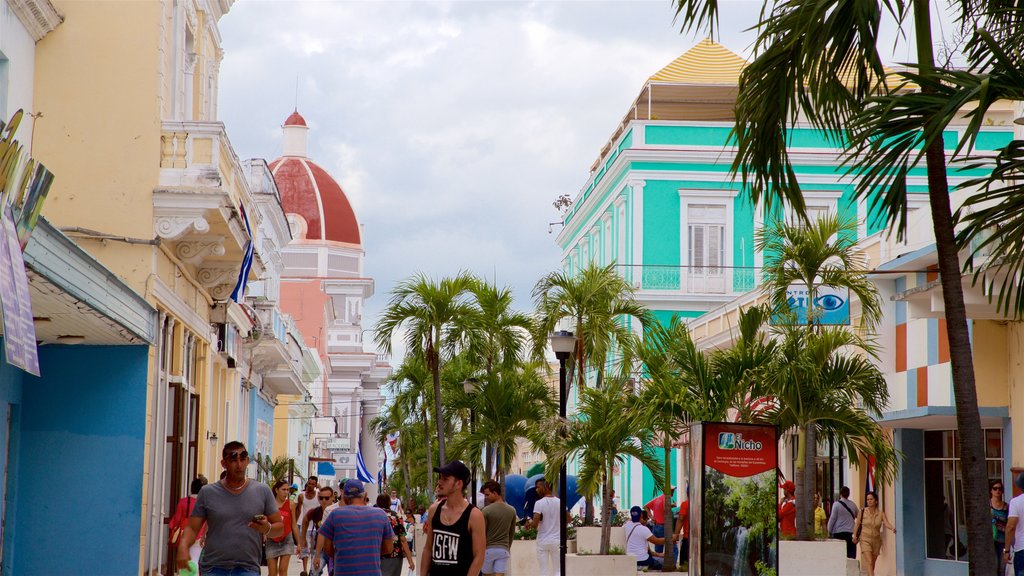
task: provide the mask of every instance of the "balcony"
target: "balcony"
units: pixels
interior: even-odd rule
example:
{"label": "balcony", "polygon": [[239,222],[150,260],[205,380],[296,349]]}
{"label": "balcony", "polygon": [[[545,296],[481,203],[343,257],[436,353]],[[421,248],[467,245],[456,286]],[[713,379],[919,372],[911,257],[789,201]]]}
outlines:
{"label": "balcony", "polygon": [[[242,167],[220,122],[168,121],[162,124],[159,184],[153,196],[155,230],[160,239],[171,244],[172,253],[183,263],[195,267],[195,276],[214,299],[223,300],[231,295],[249,238],[242,214],[243,205],[251,218],[255,218]],[[257,259],[252,269],[257,278],[262,274],[262,266]],[[255,221],[250,221],[251,227],[255,229]]]}
{"label": "balcony", "polygon": [[308,392],[307,385],[309,368],[305,365],[307,361],[305,354],[306,348],[290,316],[282,315],[274,303],[256,303],[257,328],[253,330],[249,341],[252,369],[263,377],[263,384],[274,394],[302,395]]}

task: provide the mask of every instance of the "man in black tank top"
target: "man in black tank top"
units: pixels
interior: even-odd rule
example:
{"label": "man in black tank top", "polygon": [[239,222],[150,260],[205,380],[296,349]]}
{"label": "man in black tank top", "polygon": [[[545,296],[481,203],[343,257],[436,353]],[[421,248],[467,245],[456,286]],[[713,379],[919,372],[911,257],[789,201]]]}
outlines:
{"label": "man in black tank top", "polygon": [[483,565],[486,546],[486,530],[483,514],[466,500],[464,493],[470,478],[470,471],[461,461],[455,460],[442,467],[435,467],[434,471],[440,474],[436,488],[437,501],[431,507],[424,526],[425,542],[421,555],[420,576],[478,576]]}

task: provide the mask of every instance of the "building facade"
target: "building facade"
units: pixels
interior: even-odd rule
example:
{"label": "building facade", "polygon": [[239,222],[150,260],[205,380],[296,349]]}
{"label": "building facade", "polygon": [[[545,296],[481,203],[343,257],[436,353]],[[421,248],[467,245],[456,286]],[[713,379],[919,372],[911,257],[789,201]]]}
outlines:
{"label": "building facade", "polygon": [[[710,348],[730,345],[739,308],[758,302],[762,256],[754,250],[754,235],[767,219],[761,207],[752,205],[742,185],[728,174],[736,153],[729,140],[738,76],[745,63],[738,55],[705,40],[650,78],[592,167],[590,177],[573,203],[557,241],[562,250],[564,270],[572,271],[587,263],[616,264],[621,275],[635,285],[638,299],[663,323],[676,316],[687,318],[698,345]],[[893,428],[896,445],[916,458],[929,458],[915,469],[948,466],[948,473],[933,481],[936,495],[947,485],[951,502],[957,482],[950,458],[952,410],[948,358],[941,312],[934,310],[936,283],[924,270],[934,264],[934,247],[910,262],[906,245],[885,239],[884,221],[866,203],[853,197],[855,181],[845,175],[840,150],[816,130],[799,125],[791,131],[790,158],[803,187],[810,218],[829,213],[858,220],[858,234],[869,256],[869,268],[893,267],[878,282],[888,306],[881,331],[894,345],[884,346],[881,364],[888,375],[894,400],[892,412],[883,415],[883,426]],[[1011,403],[1005,392],[1013,374],[1002,354],[1008,345],[977,347],[980,340],[1010,342],[1016,332],[991,316],[991,307],[979,303],[973,332],[977,351],[999,375],[979,374],[979,396],[993,454],[992,471],[1000,457],[1008,469],[1012,431],[1008,417]],[[916,512],[934,504],[934,495],[924,504],[920,494],[899,496],[904,486],[914,491],[923,479],[909,476],[882,492],[883,501],[910,532],[899,531],[901,541],[918,537],[917,544],[889,548],[894,568],[901,553],[900,573],[965,573],[966,565],[928,563],[924,552],[925,526],[938,526]],[[660,492],[648,471],[634,461],[624,465],[614,480],[624,507],[642,504]],[[863,482],[845,456],[819,447],[819,466],[833,471],[823,493],[835,492],[841,482],[863,492]],[[1012,105],[996,109],[978,137],[979,150],[992,150],[1014,138]],[[912,170],[908,178],[909,218],[918,223],[913,229],[931,230],[924,167]],[[680,486],[686,485],[685,451],[677,450],[673,462],[673,477]],[[951,187],[979,173],[949,169]],[[792,478],[792,454],[787,446],[782,459],[782,474]],[[790,217],[780,208],[769,217]],[[908,272],[904,278],[895,273],[902,264]],[[1008,479],[1008,471],[993,474]]]}
{"label": "building facade", "polygon": [[[369,429],[370,420],[380,413],[383,402],[381,387],[390,375],[391,368],[385,356],[364,349],[363,307],[365,300],[373,295],[374,283],[364,272],[365,252],[362,229],[347,197],[337,182],[308,156],[309,126],[296,110],[283,123],[283,156],[270,163],[291,228],[292,240],[283,251],[282,305],[294,318],[310,346],[316,349],[324,369],[322,379],[312,390],[312,401],[319,415],[312,423],[313,451],[316,459],[323,464],[322,484],[339,482],[343,478],[363,477],[364,481],[375,482],[383,460],[383,450]],[[360,453],[365,467],[360,475],[358,467]]]}

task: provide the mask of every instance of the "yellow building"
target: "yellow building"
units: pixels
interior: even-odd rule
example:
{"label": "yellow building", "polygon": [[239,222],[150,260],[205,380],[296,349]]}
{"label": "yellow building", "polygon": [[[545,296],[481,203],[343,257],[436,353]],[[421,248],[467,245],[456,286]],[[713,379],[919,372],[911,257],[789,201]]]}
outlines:
{"label": "yellow building", "polygon": [[[35,151],[59,175],[44,211],[44,215],[157,310],[155,341],[149,349],[149,370],[145,385],[145,441],[138,446],[142,463],[138,476],[129,480],[137,493],[136,518],[120,518],[138,524],[137,572],[156,575],[167,562],[167,519],[197,473],[216,481],[220,472],[220,450],[227,441],[243,440],[253,457],[251,475],[261,477],[274,452],[274,410],[278,393],[304,399],[318,370],[292,320],[281,314],[276,302],[281,263],[275,253],[291,239],[278,192],[264,161],[240,162],[217,115],[217,84],[222,53],[218,24],[234,0],[138,1],[129,2],[57,1],[52,4],[65,20],[36,46],[35,106],[42,115],[35,124]],[[249,273],[254,294],[237,302],[231,298],[250,243],[256,248]]]}

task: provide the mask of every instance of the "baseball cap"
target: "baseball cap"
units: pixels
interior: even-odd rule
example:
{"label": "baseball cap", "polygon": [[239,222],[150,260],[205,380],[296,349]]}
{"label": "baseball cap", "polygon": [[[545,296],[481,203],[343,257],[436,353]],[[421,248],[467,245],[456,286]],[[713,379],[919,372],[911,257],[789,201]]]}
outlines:
{"label": "baseball cap", "polygon": [[465,483],[470,479],[471,475],[469,468],[462,462],[458,460],[454,460],[440,467],[434,467],[434,471],[442,475],[447,475],[463,481]]}
{"label": "baseball cap", "polygon": [[362,496],[365,492],[363,484],[359,479],[349,479],[344,483],[343,492],[344,497],[351,498]]}
{"label": "baseball cap", "polygon": [[795,491],[796,486],[791,480],[787,480],[780,486],[784,492]]}
{"label": "baseball cap", "polygon": [[633,506],[630,510],[630,517],[632,522],[638,522],[641,518],[642,513],[642,509],[638,506]]}

